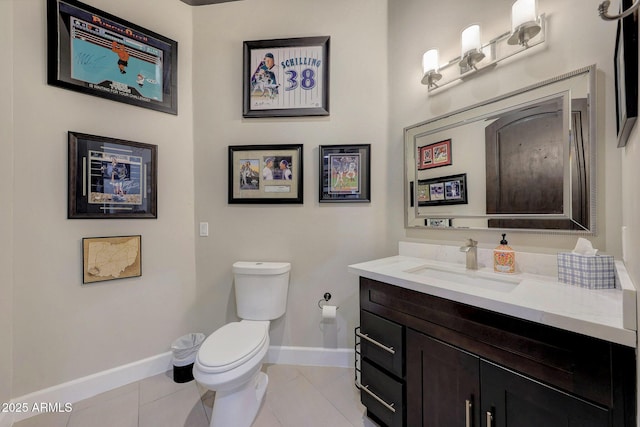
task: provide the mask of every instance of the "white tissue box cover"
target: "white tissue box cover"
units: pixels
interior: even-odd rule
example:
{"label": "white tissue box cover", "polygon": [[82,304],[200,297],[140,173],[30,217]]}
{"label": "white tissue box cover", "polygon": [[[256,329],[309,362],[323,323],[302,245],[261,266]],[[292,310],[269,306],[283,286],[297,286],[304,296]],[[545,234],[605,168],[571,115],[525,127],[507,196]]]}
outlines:
{"label": "white tissue box cover", "polygon": [[591,289],[600,289],[615,288],[615,270],[614,257],[609,255],[584,255],[566,252],[561,252],[557,254],[558,269],[558,280],[561,282]]}

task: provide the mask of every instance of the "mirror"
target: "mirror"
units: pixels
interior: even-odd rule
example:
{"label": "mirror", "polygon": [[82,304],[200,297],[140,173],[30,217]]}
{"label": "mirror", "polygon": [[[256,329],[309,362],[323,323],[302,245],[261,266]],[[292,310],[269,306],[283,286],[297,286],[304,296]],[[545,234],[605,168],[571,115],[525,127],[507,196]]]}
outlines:
{"label": "mirror", "polygon": [[404,128],[405,164],[405,228],[492,229],[538,231],[581,234],[595,234],[595,125],[595,64],[488,101]]}

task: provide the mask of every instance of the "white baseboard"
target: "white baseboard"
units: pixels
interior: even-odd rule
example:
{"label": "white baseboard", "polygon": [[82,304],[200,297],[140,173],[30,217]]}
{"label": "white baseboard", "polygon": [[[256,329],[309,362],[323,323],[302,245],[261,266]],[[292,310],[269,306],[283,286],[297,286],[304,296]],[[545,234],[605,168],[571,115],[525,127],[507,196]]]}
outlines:
{"label": "white baseboard", "polygon": [[0,427],[10,427],[12,426],[14,421],[13,418],[13,414],[11,413],[1,413],[0,411]]}
{"label": "white baseboard", "polygon": [[348,368],[354,366],[354,350],[349,348],[345,349],[332,349],[312,347],[271,346],[265,358],[265,363],[296,365],[339,367]]}
{"label": "white baseboard", "polygon": [[[167,371],[172,369],[172,353],[169,352],[114,368],[12,399],[14,403],[26,404],[31,408],[34,404],[47,403],[58,403],[62,406],[67,403],[75,403],[102,393]],[[335,349],[279,346],[270,346],[264,363],[316,366],[347,367],[354,367],[354,349]],[[14,414],[0,414],[0,427],[11,427],[12,423],[40,414],[40,412],[21,412]],[[7,418],[6,415],[14,415]]]}
{"label": "white baseboard", "polygon": [[[43,402],[64,404],[77,402],[110,390],[165,372],[172,369],[171,359],[172,353],[169,352],[124,365],[38,391],[13,399],[12,402],[23,404],[27,403],[29,407]],[[14,423],[41,413],[21,412],[15,414]]]}

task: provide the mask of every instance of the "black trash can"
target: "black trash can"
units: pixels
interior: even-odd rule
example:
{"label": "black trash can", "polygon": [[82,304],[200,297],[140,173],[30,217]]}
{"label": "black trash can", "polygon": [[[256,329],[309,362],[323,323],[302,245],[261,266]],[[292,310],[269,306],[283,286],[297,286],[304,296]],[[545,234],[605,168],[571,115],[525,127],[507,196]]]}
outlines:
{"label": "black trash can", "polygon": [[198,350],[205,338],[205,335],[201,333],[190,333],[177,339],[171,344],[171,348],[173,355],[172,359],[173,369],[173,378],[176,383],[183,383],[188,382],[194,379],[192,370]]}

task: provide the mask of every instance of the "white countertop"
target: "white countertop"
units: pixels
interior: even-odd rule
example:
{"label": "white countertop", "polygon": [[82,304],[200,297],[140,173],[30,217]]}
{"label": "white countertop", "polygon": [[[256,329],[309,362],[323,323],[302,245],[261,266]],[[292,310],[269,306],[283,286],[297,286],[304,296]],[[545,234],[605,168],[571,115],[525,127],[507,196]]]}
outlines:
{"label": "white countertop", "polygon": [[[615,262],[621,288],[593,290],[560,283],[553,277],[527,273],[501,275],[484,266],[475,272],[467,272],[463,265],[411,256],[399,255],[381,259],[350,265],[349,271],[360,276],[408,289],[520,318],[636,348],[636,293],[622,262]],[[454,272],[470,283],[466,284],[418,273],[425,267]],[[489,286],[494,279],[499,284],[504,281],[504,289],[472,285],[473,278],[478,278]],[[508,285],[510,280],[519,284]]]}

